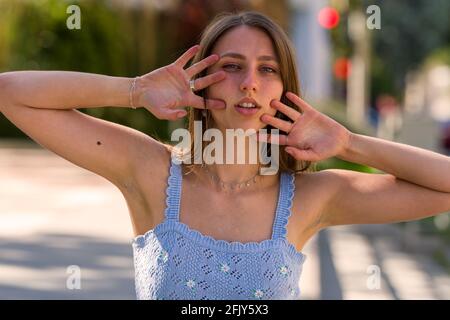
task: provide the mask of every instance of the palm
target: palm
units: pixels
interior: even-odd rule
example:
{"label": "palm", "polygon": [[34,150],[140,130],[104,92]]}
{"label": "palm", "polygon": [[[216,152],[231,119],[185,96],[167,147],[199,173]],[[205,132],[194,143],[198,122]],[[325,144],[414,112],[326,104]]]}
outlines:
{"label": "palm", "polygon": [[[162,109],[167,108],[171,109],[184,106],[182,104],[188,105],[189,100],[192,100],[193,93],[190,90],[187,84],[189,80],[189,78],[184,70],[174,65],[169,65],[153,71],[143,77],[142,81],[145,82],[151,90],[144,92],[141,99],[144,106],[151,106],[155,108]],[[159,94],[152,94],[152,91],[157,92]]]}
{"label": "palm", "polygon": [[345,144],[346,134],[346,129],[333,120],[318,112],[315,114],[306,114],[298,119],[294,124],[288,135],[288,141],[293,143],[289,145],[301,150],[309,150],[312,156],[316,157],[315,161],[322,160],[333,156],[339,153],[341,148]]}
{"label": "palm", "polygon": [[[186,115],[186,111],[178,110],[189,106],[200,109],[209,108],[216,109],[225,108],[225,104],[223,101],[204,99],[193,92],[189,85],[189,81],[197,74],[218,61],[218,55],[212,55],[200,61],[186,69],[183,68],[198,50],[198,46],[194,46],[187,51],[173,63],[153,71],[139,78],[140,92],[137,99],[139,106],[143,106],[160,119],[176,120],[181,115]],[[195,80],[195,90],[201,90],[224,79],[226,73],[222,72],[217,72]]]}
{"label": "palm", "polygon": [[277,110],[284,113],[293,120],[293,123],[269,116],[264,116],[262,120],[283,131],[289,134],[279,136],[279,143],[286,146],[286,151],[292,151],[291,153],[297,160],[316,161],[320,161],[339,154],[345,149],[349,142],[350,132],[343,126],[337,122],[314,109],[298,97],[290,93],[286,95],[291,101],[295,103],[303,110],[303,115],[295,110],[277,101],[272,104]]}

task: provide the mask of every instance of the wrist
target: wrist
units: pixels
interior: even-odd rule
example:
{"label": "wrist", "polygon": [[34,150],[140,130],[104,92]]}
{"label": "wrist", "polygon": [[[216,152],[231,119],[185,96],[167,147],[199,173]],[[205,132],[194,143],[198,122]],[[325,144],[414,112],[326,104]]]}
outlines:
{"label": "wrist", "polygon": [[141,86],[141,79],[139,76],[131,79],[130,83],[129,96],[129,105],[132,109],[136,109],[140,107],[141,107],[139,102],[140,100]]}
{"label": "wrist", "polygon": [[98,105],[106,106],[110,106],[124,108],[131,108],[130,101],[130,91],[133,79],[134,78],[122,77],[118,77],[110,76],[102,83],[106,86],[103,90],[97,91],[97,95],[104,97],[105,101]]}
{"label": "wrist", "polygon": [[350,161],[351,163],[352,154],[354,153],[355,145],[355,141],[357,138],[357,134],[354,133],[349,131],[346,141],[341,151],[337,156],[339,158],[346,161]]}

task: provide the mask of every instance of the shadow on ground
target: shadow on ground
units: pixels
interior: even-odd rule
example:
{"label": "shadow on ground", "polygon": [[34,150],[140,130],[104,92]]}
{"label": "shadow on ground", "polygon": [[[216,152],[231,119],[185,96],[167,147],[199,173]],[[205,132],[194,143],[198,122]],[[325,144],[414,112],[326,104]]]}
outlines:
{"label": "shadow on ground", "polygon": [[[107,239],[76,235],[46,233],[23,238],[19,241],[0,237],[0,284],[0,299],[135,299],[133,272],[133,261],[131,244],[116,242]],[[67,267],[77,265],[81,273],[80,281],[81,289],[68,289],[67,284],[69,278],[73,279],[75,269]]]}

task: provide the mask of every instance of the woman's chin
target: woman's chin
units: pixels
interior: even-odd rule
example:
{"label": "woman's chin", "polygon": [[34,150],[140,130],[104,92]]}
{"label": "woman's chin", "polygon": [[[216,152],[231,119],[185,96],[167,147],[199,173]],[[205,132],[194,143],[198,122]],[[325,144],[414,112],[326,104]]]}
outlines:
{"label": "woman's chin", "polygon": [[233,127],[229,129],[248,131],[252,131],[257,132],[261,129],[265,127],[267,125],[260,123],[245,123],[241,124],[237,124]]}
{"label": "woman's chin", "polygon": [[215,127],[224,132],[226,128],[226,130],[241,130],[245,131],[250,130],[257,132],[262,129],[266,128],[268,126],[267,124],[262,122],[258,119],[254,119],[251,121],[243,121],[240,119],[236,119],[235,121],[231,121],[227,123],[217,123],[216,121],[216,125]]}

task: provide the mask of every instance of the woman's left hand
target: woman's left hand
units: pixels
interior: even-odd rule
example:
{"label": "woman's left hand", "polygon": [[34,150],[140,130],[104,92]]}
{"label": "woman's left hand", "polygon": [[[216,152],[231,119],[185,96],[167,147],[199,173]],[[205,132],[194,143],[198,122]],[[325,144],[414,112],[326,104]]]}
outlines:
{"label": "woman's left hand", "polygon": [[[298,160],[310,161],[317,162],[344,153],[348,147],[350,142],[351,132],[342,125],[314,109],[299,97],[291,92],[287,92],[286,97],[300,108],[303,112],[303,114],[277,100],[272,100],[270,106],[284,114],[293,121],[293,123],[265,114],[260,117],[263,122],[281,130],[287,133],[287,135],[279,134],[279,144],[286,146],[285,151]],[[260,135],[259,140],[272,141],[271,137],[264,137]]]}

